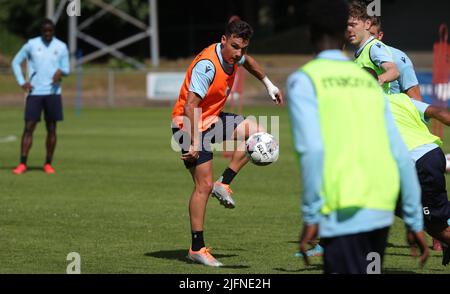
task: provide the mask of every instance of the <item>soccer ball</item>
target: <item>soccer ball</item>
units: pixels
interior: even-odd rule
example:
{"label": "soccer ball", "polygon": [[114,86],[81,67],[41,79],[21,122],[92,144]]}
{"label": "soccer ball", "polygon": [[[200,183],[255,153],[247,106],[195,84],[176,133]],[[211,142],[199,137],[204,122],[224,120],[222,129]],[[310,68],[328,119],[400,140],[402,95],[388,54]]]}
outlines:
{"label": "soccer ball", "polygon": [[279,151],[279,145],[275,138],[272,135],[265,132],[259,132],[251,135],[247,140],[245,146],[246,147],[245,152],[247,156],[251,162],[257,165],[262,166],[270,164],[278,159]]}

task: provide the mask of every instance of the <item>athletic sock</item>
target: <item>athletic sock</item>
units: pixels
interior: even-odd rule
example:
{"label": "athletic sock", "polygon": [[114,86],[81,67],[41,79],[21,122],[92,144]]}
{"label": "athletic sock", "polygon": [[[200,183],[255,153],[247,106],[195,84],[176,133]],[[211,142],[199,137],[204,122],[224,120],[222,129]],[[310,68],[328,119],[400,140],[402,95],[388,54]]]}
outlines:
{"label": "athletic sock", "polygon": [[447,266],[450,262],[450,250],[445,242],[441,242],[442,248],[443,249],[442,252],[443,254],[442,265]]}
{"label": "athletic sock", "polygon": [[25,164],[26,166],[27,162],[27,156],[21,156],[20,158],[20,162],[21,164]]}
{"label": "athletic sock", "polygon": [[231,169],[230,168],[226,168],[222,176],[223,177],[222,182],[224,184],[229,185],[233,179],[236,175],[237,173]]}
{"label": "athletic sock", "polygon": [[193,231],[192,234],[192,244],[191,249],[194,251],[198,251],[202,248],[206,246],[205,245],[203,237],[203,231]]}
{"label": "athletic sock", "polygon": [[52,158],[48,156],[47,155],[45,164],[51,164],[52,162]]}

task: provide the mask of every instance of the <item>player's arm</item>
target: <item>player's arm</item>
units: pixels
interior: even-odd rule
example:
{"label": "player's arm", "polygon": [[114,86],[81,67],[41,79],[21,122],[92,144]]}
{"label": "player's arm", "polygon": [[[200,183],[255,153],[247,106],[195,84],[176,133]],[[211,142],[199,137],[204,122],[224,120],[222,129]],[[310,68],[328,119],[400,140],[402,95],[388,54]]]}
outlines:
{"label": "player's arm", "polygon": [[59,64],[59,68],[64,76],[69,75],[70,71],[70,64],[69,53],[66,45],[64,45],[64,49],[62,54],[60,58]]}
{"label": "player's arm", "polygon": [[441,108],[413,99],[411,99],[411,101],[421,115],[422,119],[426,124],[430,118],[431,118],[435,119],[448,126],[450,126],[450,112],[446,109]]}
{"label": "player's arm", "polygon": [[450,126],[450,113],[448,110],[441,108],[435,106],[429,105],[424,112],[425,118],[431,118],[435,119],[448,126]]}
{"label": "player's arm", "polygon": [[201,144],[199,138],[198,121],[200,123],[201,115],[198,111],[200,102],[205,99],[210,85],[214,79],[215,73],[215,68],[213,63],[208,60],[200,60],[195,66],[192,71],[190,84],[186,102],[184,106],[184,115],[189,121],[189,129],[191,140],[191,146],[189,152],[183,155],[181,159],[191,161],[197,159]]}
{"label": "player's arm", "polygon": [[379,75],[378,80],[379,84],[382,85],[385,83],[391,82],[396,80],[399,78],[400,74],[394,62],[383,62],[380,67],[385,71],[383,74]]}
{"label": "player's arm", "polygon": [[53,84],[57,84],[61,82],[62,76],[66,76],[68,75],[70,71],[69,60],[69,56],[68,51],[66,46],[64,46],[64,49],[59,59],[58,64],[58,68],[54,75],[53,76],[52,81],[53,79]]}
{"label": "player's arm", "polygon": [[423,102],[423,97],[422,97],[419,84],[414,68],[413,64],[409,57],[405,55],[404,57],[404,61],[407,65],[403,67],[399,81],[401,80],[400,86],[400,90],[407,95],[412,98]]}
{"label": "player's arm", "polygon": [[274,102],[278,104],[282,104],[283,102],[283,97],[281,92],[269,79],[265,73],[262,68],[257,62],[255,59],[248,55],[245,55],[245,60],[243,64],[244,68],[250,73],[258,79],[263,82],[270,96]]}
{"label": "player's arm", "polygon": [[198,112],[195,110],[199,108],[199,105],[202,100],[202,98],[197,94],[195,92],[189,91],[187,95],[187,99],[184,108],[184,115],[187,119],[190,127],[189,132],[190,130],[191,145],[189,149],[189,152],[182,155],[182,160],[193,161],[198,158],[198,151],[200,150],[199,145],[200,147],[198,125],[196,122],[199,122],[200,117],[195,117],[196,115],[198,116]]}
{"label": "player's arm", "polygon": [[320,218],[320,210],[323,201],[321,195],[324,151],[321,135],[318,108],[313,86],[306,74],[302,73],[295,73],[289,77],[287,84],[288,98],[289,102],[288,105],[295,150],[300,156],[300,164],[302,172],[303,191],[302,200],[302,211],[304,226],[300,238],[300,250],[303,254],[306,264],[309,264],[306,252],[309,243],[316,239],[318,231],[318,225]]}
{"label": "player's arm", "polygon": [[378,81],[380,85],[397,80],[400,75],[399,71],[393,60],[392,56],[389,52],[385,45],[381,43],[376,43],[371,47],[370,52],[370,57],[373,63],[377,66],[381,68],[386,72],[378,76]]}
{"label": "player's arm", "polygon": [[420,187],[415,167],[409,156],[407,148],[402,140],[389,108],[389,103],[387,98],[385,98],[385,119],[390,145],[391,152],[396,162],[400,176],[400,185],[402,210],[403,214],[403,219],[407,228],[408,234],[408,240],[413,255],[415,255],[415,246],[418,245],[421,251],[420,264],[423,265],[427,260],[429,253],[423,230],[423,215],[421,202]]}
{"label": "player's arm", "polygon": [[419,101],[423,101],[423,98],[421,94],[420,87],[419,85],[416,85],[411,87],[405,91],[403,92],[406,94],[410,97]]}
{"label": "player's arm", "polygon": [[31,90],[31,84],[25,80],[21,67],[22,62],[27,59],[29,55],[29,51],[30,47],[29,43],[27,42],[19,51],[15,56],[13,59],[12,64],[12,69],[15,76],[16,80],[20,87],[21,87],[27,92]]}

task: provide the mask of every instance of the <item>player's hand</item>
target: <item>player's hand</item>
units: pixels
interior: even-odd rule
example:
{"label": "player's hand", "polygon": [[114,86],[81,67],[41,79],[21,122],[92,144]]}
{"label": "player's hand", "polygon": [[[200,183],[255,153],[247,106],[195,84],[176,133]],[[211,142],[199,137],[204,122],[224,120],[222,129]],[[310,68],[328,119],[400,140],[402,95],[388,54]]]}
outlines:
{"label": "player's hand", "polygon": [[283,104],[283,97],[281,92],[277,87],[272,84],[268,87],[267,88],[268,93],[274,103],[279,104]]}
{"label": "player's hand", "polygon": [[386,80],[384,76],[383,75],[379,75],[381,76],[378,76],[378,82],[380,86],[383,86],[386,82]]}
{"label": "player's hand", "polygon": [[283,97],[281,92],[270,80],[266,75],[261,81],[262,81],[266,88],[269,95],[273,101],[277,104],[282,104],[283,102]]}
{"label": "player's hand", "polygon": [[309,261],[307,254],[308,246],[309,245],[316,240],[318,233],[318,226],[317,224],[314,224],[310,225],[304,225],[303,231],[301,232],[300,237],[300,246],[299,250],[302,254],[304,259],[304,261],[307,266],[310,264]]}
{"label": "player's hand", "polygon": [[280,105],[284,104],[284,101],[283,96],[281,91],[277,88],[278,91],[272,96],[271,94],[271,97],[272,99],[275,103]]}
{"label": "player's hand", "polygon": [[188,153],[182,154],[181,159],[185,161],[193,162],[197,160],[199,157],[199,152],[197,151],[198,149],[191,145]]}
{"label": "player's hand", "polygon": [[22,84],[22,89],[26,92],[30,92],[32,89],[32,87],[30,83],[28,82],[26,82],[23,86]]}
{"label": "player's hand", "polygon": [[53,85],[58,84],[61,82],[62,78],[62,72],[59,68],[55,73],[52,78],[53,83],[52,83]]}
{"label": "player's hand", "polygon": [[427,260],[429,255],[429,250],[427,246],[425,236],[423,231],[416,232],[408,231],[407,234],[407,241],[410,247],[412,257],[417,257],[417,252],[416,247],[418,246],[421,253],[419,260],[420,266],[423,267]]}

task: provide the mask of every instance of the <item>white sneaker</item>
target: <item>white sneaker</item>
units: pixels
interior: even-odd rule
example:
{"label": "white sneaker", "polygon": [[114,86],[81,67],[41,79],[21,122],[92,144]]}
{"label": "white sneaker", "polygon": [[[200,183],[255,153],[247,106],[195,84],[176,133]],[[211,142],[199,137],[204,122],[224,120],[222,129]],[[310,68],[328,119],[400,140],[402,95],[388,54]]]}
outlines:
{"label": "white sneaker", "polygon": [[231,195],[233,193],[231,189],[228,184],[223,184],[222,181],[223,177],[220,177],[214,184],[214,186],[212,192],[211,191],[212,196],[218,199],[221,205],[222,205],[226,208],[230,208],[231,209],[235,207],[235,203]]}
{"label": "white sneaker", "polygon": [[195,262],[200,263],[207,266],[218,267],[222,266],[224,265],[212,256],[210,248],[204,247],[197,251],[193,251],[190,247],[187,258]]}

